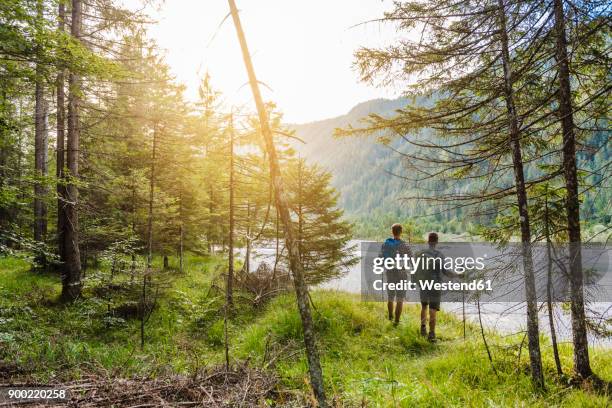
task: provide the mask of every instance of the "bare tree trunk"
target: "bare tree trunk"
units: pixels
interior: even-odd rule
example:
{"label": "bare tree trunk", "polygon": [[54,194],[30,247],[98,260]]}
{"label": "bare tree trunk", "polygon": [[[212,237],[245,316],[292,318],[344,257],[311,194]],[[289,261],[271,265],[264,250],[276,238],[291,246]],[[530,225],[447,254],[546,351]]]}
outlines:
{"label": "bare tree trunk", "polygon": [[229,249],[228,258],[228,271],[226,287],[226,307],[230,312],[233,307],[233,290],[234,268],[234,187],[234,140],[233,113],[230,117],[229,126],[230,139],[229,152],[230,161],[229,178],[229,228],[228,245]]}
{"label": "bare tree trunk", "polygon": [[209,186],[209,213],[208,232],[207,237],[209,254],[214,254],[213,225],[214,225],[213,214],[215,210],[214,205],[214,189],[212,181]]}
{"label": "bare tree trunk", "polygon": [[[464,342],[466,339],[466,321],[465,298],[465,292],[463,289],[462,294],[462,317],[463,337]],[[464,282],[465,281],[465,277],[463,277]]]}
{"label": "bare tree trunk", "polygon": [[228,245],[228,270],[226,286],[226,302],[224,308],[224,341],[225,363],[226,372],[229,371],[230,360],[229,351],[228,320],[228,314],[232,312],[233,308],[233,289],[234,267],[234,187],[234,141],[233,112],[229,119],[229,132],[230,136],[229,151],[230,162],[229,177],[229,222]]}
{"label": "bare tree trunk", "polygon": [[[36,65],[35,108],[35,168],[36,176],[44,179],[48,174],[48,106],[45,94],[45,86],[44,73],[42,64],[39,60]],[[41,242],[45,241],[47,233],[47,210],[46,197],[48,193],[48,189],[45,181],[38,180],[34,186],[34,239]],[[37,0],[37,16],[38,24],[42,24],[44,18],[43,5],[42,0]],[[42,57],[42,51],[40,46],[37,46],[37,57],[40,61]]]}
{"label": "bare tree trunk", "polygon": [[[59,67],[57,77],[57,110],[56,119],[57,123],[56,160],[57,196],[57,233],[58,253],[61,264],[65,263],[66,258],[65,251],[65,232],[66,218],[65,214],[66,196],[66,192],[64,172],[65,160],[65,77],[65,71],[63,65]],[[58,32],[63,33],[65,29],[65,6],[63,1],[60,1],[58,7]]]}
{"label": "bare tree trunk", "polygon": [[139,311],[140,323],[140,347],[143,351],[145,344],[145,324],[146,314],[145,309],[146,311],[147,298],[146,293],[147,285],[148,269],[143,275],[142,283],[141,302],[141,306]]}
{"label": "bare tree trunk", "polygon": [[[4,143],[0,143],[0,190],[7,184],[7,178],[8,146]],[[6,208],[4,206],[0,206],[0,228],[3,229],[7,228],[10,217],[9,218],[10,211]],[[0,237],[0,245],[10,245],[7,239]],[[2,100],[7,100],[6,90],[2,90]]]}
{"label": "bare tree trunk", "polygon": [[483,324],[482,321],[480,304],[480,300],[478,297],[477,302],[477,309],[478,313],[479,323],[481,334],[483,341],[492,369],[497,376],[499,375],[495,367],[490,350],[486,337]]}
{"label": "bare tree trunk", "polygon": [[[131,204],[131,225],[132,235],[135,236],[136,234],[136,182],[135,177],[132,171],[132,180],[131,187],[132,191]],[[131,272],[130,283],[134,282],[136,270],[136,256],[135,249],[131,248],[132,253],[131,254]]]}
{"label": "bare tree trunk", "polygon": [[145,329],[147,310],[147,287],[151,273],[153,254],[153,209],[154,199],[155,177],[156,159],[158,136],[157,122],[155,123],[153,129],[152,152],[151,156],[150,169],[148,212],[147,227],[147,265],[143,274],[142,285],[142,301],[140,317],[141,349],[144,349],[145,341]]}
{"label": "bare tree trunk", "polygon": [[153,249],[153,207],[154,199],[155,177],[157,142],[157,124],[155,124],[153,130],[152,151],[150,167],[150,179],[148,208],[147,231],[147,268],[149,271],[152,265]]}
{"label": "bare tree trunk", "polygon": [[180,227],[179,236],[179,273],[183,274],[184,270],[184,255],[183,230],[183,226],[181,223]]}
{"label": "bare tree trunk", "polygon": [[549,323],[551,335],[551,339],[557,374],[561,377],[563,374],[558,348],[556,333],[554,322],[552,294],[552,271],[553,267],[552,254],[552,243],[550,238],[549,223],[549,217],[548,196],[546,196],[545,207],[545,216],[544,223],[547,254],[547,304]]}
{"label": "bare tree trunk", "polygon": [[246,237],[246,248],[244,264],[243,270],[246,274],[250,273],[250,266],[251,244],[251,207],[249,201],[247,201],[247,214]]}
{"label": "bare tree trunk", "polygon": [[296,243],[287,200],[285,193],[283,180],[281,176],[279,163],[268,119],[268,115],[262,99],[238,13],[234,0],[228,0],[232,16],[239,40],[246,69],[257,109],[270,167],[270,173],[274,187],[276,204],[284,227],[286,245],[288,250],[290,267],[293,277],[298,307],[302,322],[306,352],[309,365],[310,378],[314,393],[321,408],[327,407],[323,379],[316,342],[313,322],[310,307],[308,289],[303,276],[303,267],[300,261],[300,256]]}
{"label": "bare tree trunk", "polygon": [[556,33],[556,57],[559,86],[558,97],[560,118],[563,135],[563,162],[565,183],[567,194],[566,202],[567,222],[569,241],[570,278],[572,329],[574,350],[574,368],[575,374],[582,378],[589,378],[592,374],[589,357],[584,300],[582,267],[580,215],[576,157],[576,144],[574,131],[573,110],[571,96],[569,66],[565,28],[563,4],[563,0],[554,0],[555,27]]}
{"label": "bare tree trunk", "polygon": [[229,351],[229,347],[228,324],[228,309],[229,304],[226,302],[224,309],[224,345],[225,363],[225,367],[226,373],[229,372],[230,360]]}
{"label": "bare tree trunk", "polygon": [[509,47],[506,23],[506,13],[503,0],[498,0],[499,12],[500,35],[502,52],[502,59],[504,74],[504,90],[510,134],[509,136],[512,154],[521,233],[521,243],[527,306],[527,322],[528,342],[532,380],[535,385],[540,388],[544,386],[544,383],[539,340],[538,314],[534,271],[533,266],[527,192],[525,186],[523,163],[520,141],[520,133],[513,91],[511,63],[509,53]]}
{"label": "bare tree trunk", "polygon": [[303,246],[302,242],[303,238],[303,206],[302,202],[303,196],[302,192],[303,186],[303,177],[302,173],[303,169],[303,163],[302,159],[299,159],[298,164],[298,178],[297,201],[297,209],[298,225],[297,238],[298,252],[300,256],[300,262],[303,266]]}
{"label": "bare tree trunk", "polygon": [[[80,131],[79,114],[81,94],[81,79],[79,73],[71,72],[69,78],[69,108],[67,150],[67,174],[69,178],[66,188],[67,201],[65,206],[66,220],[64,236],[65,240],[65,256],[66,260],[63,266],[62,281],[62,300],[71,301],[79,297],[81,292],[81,265],[79,249],[78,198],[78,188],[75,183],[79,175],[79,145]],[[72,20],[71,35],[80,42],[81,32],[81,0],[72,0]]]}
{"label": "bare tree trunk", "polygon": [[145,331],[147,303],[147,286],[152,268],[153,248],[153,209],[154,199],[155,177],[158,132],[157,123],[155,123],[153,129],[152,149],[150,167],[149,192],[147,230],[147,266],[144,272],[142,282],[142,291],[141,298],[142,303],[140,313],[140,323],[141,345],[141,349],[144,349],[145,341]]}
{"label": "bare tree trunk", "polygon": [[272,276],[273,281],[276,281],[276,276],[280,255],[280,231],[279,218],[278,207],[276,207],[275,228],[275,260],[273,270],[273,278]]}
{"label": "bare tree trunk", "polygon": [[179,196],[179,216],[180,220],[179,231],[179,273],[182,274],[184,266],[184,245],[183,241],[184,237],[183,238],[184,232],[184,222],[183,199],[183,186],[181,185]]}

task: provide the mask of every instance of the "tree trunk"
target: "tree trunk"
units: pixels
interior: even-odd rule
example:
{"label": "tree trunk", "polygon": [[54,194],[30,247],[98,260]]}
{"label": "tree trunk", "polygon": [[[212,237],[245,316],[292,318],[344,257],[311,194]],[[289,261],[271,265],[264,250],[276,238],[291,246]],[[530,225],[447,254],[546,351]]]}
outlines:
{"label": "tree trunk", "polygon": [[183,201],[183,187],[181,184],[181,189],[179,195],[179,216],[180,220],[179,231],[179,273],[183,274],[183,262],[184,262],[183,258],[184,242],[183,244],[184,226]]}
{"label": "tree trunk", "polygon": [[[462,320],[463,336],[464,343],[466,339],[466,318],[465,301],[466,303],[465,294],[465,290],[462,290]],[[464,275],[463,280],[465,283],[465,277]]]}
{"label": "tree trunk", "polygon": [[[35,108],[35,174],[42,180],[37,180],[34,186],[34,240],[41,242],[45,241],[47,233],[47,210],[46,197],[48,193],[48,189],[44,180],[48,175],[48,106],[45,94],[45,86],[43,66],[39,60],[36,65]],[[44,17],[42,0],[37,0],[37,16],[38,24],[42,24]],[[42,50],[37,45],[37,59],[42,59]]]}
{"label": "tree trunk", "polygon": [[521,243],[527,306],[527,327],[530,362],[533,383],[539,388],[544,386],[539,337],[538,316],[536,292],[532,255],[530,226],[528,210],[528,200],[525,186],[524,173],[520,140],[520,133],[513,91],[511,63],[509,53],[509,47],[506,23],[506,13],[503,0],[498,0],[499,12],[500,36],[502,52],[502,59],[504,75],[504,91],[510,132],[509,136],[512,153],[513,164],[521,233]]}
{"label": "tree trunk", "polygon": [[154,197],[155,179],[156,159],[158,136],[157,123],[155,123],[153,129],[152,149],[150,167],[150,179],[148,208],[147,231],[147,266],[143,275],[142,286],[142,301],[140,319],[141,345],[141,349],[144,349],[145,341],[146,307],[147,309],[147,294],[146,292],[152,266],[153,250],[153,209]]}
{"label": "tree trunk", "polygon": [[153,130],[152,151],[150,167],[150,183],[148,209],[147,232],[147,268],[149,271],[152,265],[153,249],[153,207],[154,199],[155,177],[156,156],[157,144],[157,124],[155,124]]}
{"label": "tree trunk", "polygon": [[277,269],[280,258],[280,233],[279,216],[278,209],[276,206],[275,228],[275,260],[273,270],[273,275],[272,277],[273,281],[276,281],[276,277]]}
{"label": "tree trunk", "polygon": [[143,351],[145,344],[145,317],[146,313],[145,313],[147,301],[147,295],[146,297],[148,271],[145,271],[144,275],[143,273],[141,292],[141,303],[139,312],[140,324],[140,347]]}
{"label": "tree trunk", "polygon": [[[57,126],[56,156],[57,200],[57,233],[58,253],[60,261],[63,265],[66,259],[65,250],[65,230],[66,221],[65,217],[66,191],[64,174],[65,158],[65,87],[64,66],[58,67],[57,82],[57,112],[56,116]],[[63,1],[60,1],[58,7],[58,32],[63,33],[65,29],[65,6]]]}
{"label": "tree trunk", "polygon": [[184,268],[184,253],[183,232],[183,225],[180,225],[179,238],[179,273],[183,274]]}
{"label": "tree trunk", "polygon": [[[7,170],[8,154],[8,146],[6,146],[6,143],[2,142],[0,145],[0,190],[4,190],[3,189],[7,183],[8,174]],[[4,206],[0,206],[0,229],[8,229],[9,216],[10,212]],[[0,245],[10,245],[8,240],[0,236]],[[2,94],[3,100],[7,100],[6,93],[3,89]]]}
{"label": "tree trunk", "polygon": [[545,207],[544,232],[546,241],[547,257],[547,305],[549,322],[554,358],[558,376],[561,377],[563,373],[558,348],[556,333],[554,322],[552,291],[552,271],[553,267],[552,254],[552,244],[550,236],[549,225],[548,194],[545,198]]}
{"label": "tree trunk", "polygon": [[[78,189],[75,183],[79,175],[79,142],[80,132],[79,115],[81,92],[81,79],[79,73],[71,72],[69,78],[69,108],[67,150],[67,174],[70,178],[66,186],[67,201],[65,206],[66,220],[64,233],[65,243],[65,262],[63,266],[62,281],[62,298],[67,301],[72,301],[79,297],[81,292],[81,265],[79,249],[78,220]],[[81,32],[81,0],[72,0],[72,20],[71,35],[80,42]]]}
{"label": "tree trunk", "polygon": [[213,240],[214,233],[214,229],[213,227],[214,223],[213,214],[215,210],[214,205],[214,187],[211,181],[209,188],[209,213],[208,232],[207,237],[209,254],[214,254],[214,238]]}
{"label": "tree trunk", "polygon": [[565,183],[567,194],[566,200],[567,222],[569,241],[570,279],[572,329],[574,350],[574,368],[575,374],[582,378],[589,378],[592,374],[589,357],[584,300],[582,267],[580,215],[576,157],[576,144],[574,131],[573,110],[571,96],[569,66],[565,28],[563,4],[563,0],[554,0],[555,27],[556,33],[556,57],[559,89],[557,93],[563,138],[563,163]]}
{"label": "tree trunk", "polygon": [[292,272],[296,294],[297,302],[302,322],[306,352],[309,365],[310,378],[314,393],[320,408],[327,407],[323,379],[316,342],[313,322],[310,307],[308,289],[303,276],[303,267],[300,261],[300,256],[296,243],[283,181],[281,176],[279,163],[271,129],[269,124],[268,117],[260,92],[259,87],[247,46],[246,41],[234,0],[228,0],[233,20],[242,51],[243,58],[257,109],[270,167],[270,173],[274,187],[276,205],[278,209],[284,228],[286,244],[288,250],[290,270]]}
{"label": "tree trunk", "polygon": [[[132,201],[131,205],[132,217],[131,227],[133,236],[136,236],[136,182],[133,172],[132,174],[132,186],[131,184],[132,192]],[[136,256],[135,249],[131,248],[132,253],[131,256],[131,272],[130,283],[134,283],[136,268]]]}
{"label": "tree trunk", "polygon": [[478,315],[480,330],[483,341],[491,367],[496,376],[500,376],[499,375],[494,364],[492,356],[486,337],[483,324],[482,321],[480,304],[480,300],[478,297],[477,302],[477,307]]}
{"label": "tree trunk", "polygon": [[226,309],[227,307],[229,312],[233,307],[233,289],[234,267],[234,187],[234,140],[233,117],[233,113],[230,117],[229,128],[230,135],[229,156],[230,160],[229,179],[229,227],[228,244],[229,248],[228,257],[228,271],[226,287]]}
{"label": "tree trunk", "polygon": [[303,163],[302,159],[299,159],[298,164],[298,178],[297,201],[297,207],[298,227],[297,236],[298,248],[298,252],[300,255],[300,261],[303,266],[303,247],[302,243],[303,237],[303,207],[302,202],[303,196],[302,192],[303,184],[303,177],[302,173],[303,167]]}
{"label": "tree trunk", "polygon": [[250,267],[251,245],[251,210],[250,203],[251,202],[247,201],[247,214],[246,237],[246,247],[244,265],[243,270],[246,274],[250,274]]}

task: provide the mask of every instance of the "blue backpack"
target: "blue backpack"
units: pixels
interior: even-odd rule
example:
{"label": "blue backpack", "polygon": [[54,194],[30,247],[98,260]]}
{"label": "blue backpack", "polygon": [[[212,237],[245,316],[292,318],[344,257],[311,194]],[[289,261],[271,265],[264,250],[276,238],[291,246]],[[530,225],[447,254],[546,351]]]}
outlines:
{"label": "blue backpack", "polygon": [[401,240],[392,238],[388,238],[384,243],[382,249],[382,257],[386,259],[387,258],[395,258],[395,256],[399,253],[400,245],[404,242]]}

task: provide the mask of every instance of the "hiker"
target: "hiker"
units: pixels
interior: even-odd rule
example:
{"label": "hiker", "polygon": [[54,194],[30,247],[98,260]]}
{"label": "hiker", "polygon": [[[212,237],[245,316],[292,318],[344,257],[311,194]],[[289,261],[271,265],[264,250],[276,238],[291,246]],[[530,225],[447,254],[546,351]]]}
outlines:
{"label": "hiker", "polygon": [[[398,255],[412,257],[411,252],[409,247],[405,241],[401,240],[401,236],[403,229],[399,223],[394,223],[391,228],[393,238],[388,238],[384,243],[381,250],[383,258],[394,258]],[[387,288],[387,297],[388,319],[393,322],[394,326],[398,326],[401,317],[403,302],[405,298],[406,290],[391,289]],[[397,284],[408,279],[408,274],[406,270],[394,268],[385,270],[385,276],[388,283],[393,283]]]}
{"label": "hiker", "polygon": [[[441,282],[443,273],[448,277],[453,278],[461,276],[455,272],[444,268],[444,255],[436,249],[438,242],[438,234],[433,232],[428,235],[428,242],[429,248],[418,253],[416,257],[422,257],[423,261],[416,273],[416,279],[420,281],[432,280],[436,282]],[[441,291],[432,289],[422,289],[419,282],[419,290],[421,305],[421,311],[420,316],[421,320],[420,333],[423,336],[427,336],[429,341],[436,342],[435,328],[436,324],[436,314],[440,309]],[[426,329],[428,308],[429,310],[429,335]]]}

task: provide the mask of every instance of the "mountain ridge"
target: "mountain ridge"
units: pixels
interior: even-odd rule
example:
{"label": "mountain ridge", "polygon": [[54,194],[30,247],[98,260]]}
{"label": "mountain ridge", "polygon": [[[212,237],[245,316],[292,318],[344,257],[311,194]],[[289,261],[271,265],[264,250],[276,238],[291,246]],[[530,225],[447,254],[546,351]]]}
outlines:
{"label": "mountain ridge", "polygon": [[[334,130],[351,125],[357,127],[362,119],[372,113],[388,115],[405,106],[409,101],[405,98],[390,99],[378,98],[359,103],[343,115],[306,123],[288,125],[304,143],[294,143],[293,146],[300,156],[332,173],[332,184],[339,192],[339,206],[350,216],[365,212],[370,213],[384,211],[400,215],[408,215],[407,211],[402,210],[398,204],[390,203],[381,205],[381,198],[395,197],[392,202],[398,201],[404,183],[399,178],[390,176],[384,172],[399,170],[400,161],[392,156],[392,150],[376,141],[375,137],[362,136],[337,138],[333,136]],[[370,192],[364,196],[364,191]]]}
{"label": "mountain ridge", "polygon": [[[470,218],[466,217],[461,208],[448,211],[434,211],[434,215],[426,215],[432,213],[432,205],[425,200],[407,199],[407,196],[418,196],[424,191],[441,191],[450,187],[445,183],[433,180],[415,182],[395,175],[410,175],[415,171],[408,167],[408,163],[390,148],[379,142],[375,136],[333,137],[334,129],[348,126],[359,127],[362,119],[372,113],[390,117],[399,109],[408,105],[421,106],[431,103],[432,99],[424,96],[412,99],[404,98],[389,99],[379,98],[359,103],[343,115],[306,123],[288,125],[304,143],[293,142],[292,146],[300,156],[332,173],[332,185],[338,192],[338,207],[343,209],[347,218],[369,225],[389,225],[394,222],[411,221],[453,233],[467,231],[470,227]],[[581,218],[593,225],[610,225],[610,193],[603,189],[604,193],[586,191],[581,211]],[[577,155],[579,166],[584,169],[594,171],[612,159],[612,152],[605,142],[605,134],[594,132],[587,141],[596,146],[603,146],[595,157],[582,152]],[[391,148],[406,152],[415,148],[395,138],[391,143]],[[466,183],[458,182],[452,189],[464,189],[475,188],[474,182]],[[502,182],[512,183],[511,173],[497,178]],[[526,169],[527,174],[535,174],[538,170],[533,167]],[[368,236],[371,232],[362,230],[358,233]],[[478,222],[495,222],[491,219]]]}

